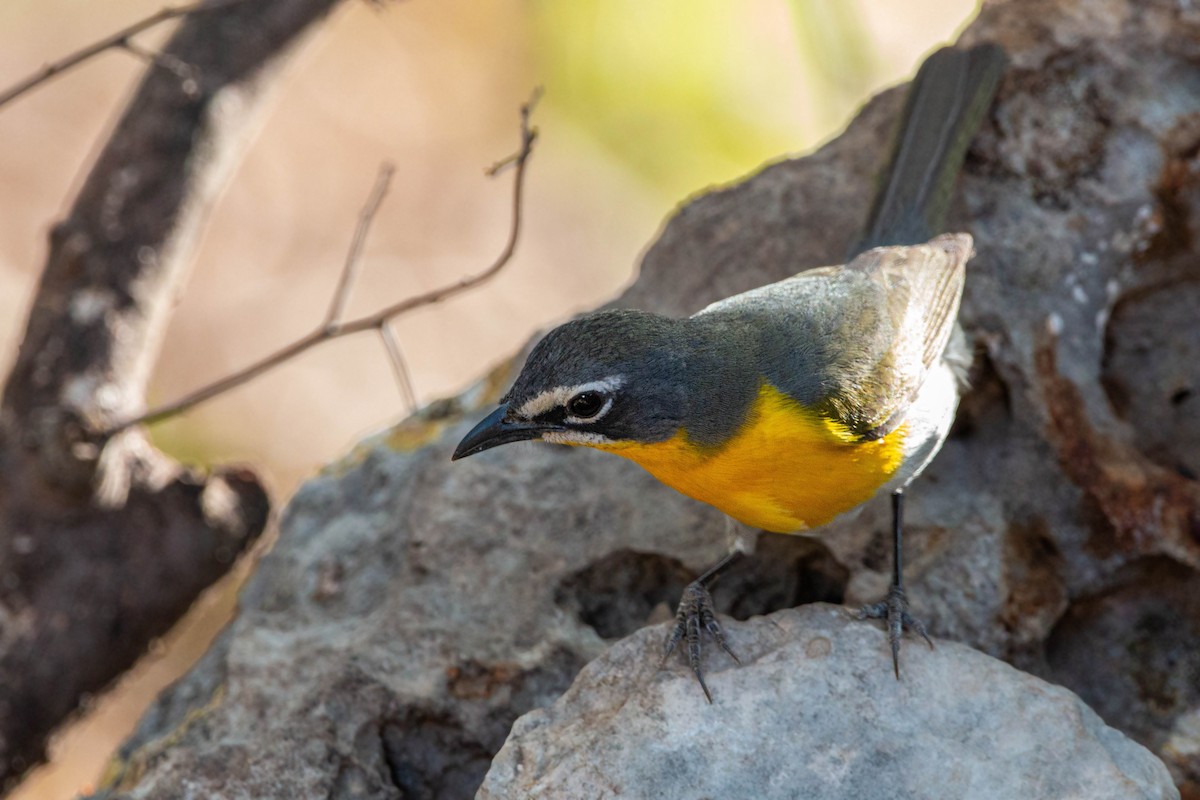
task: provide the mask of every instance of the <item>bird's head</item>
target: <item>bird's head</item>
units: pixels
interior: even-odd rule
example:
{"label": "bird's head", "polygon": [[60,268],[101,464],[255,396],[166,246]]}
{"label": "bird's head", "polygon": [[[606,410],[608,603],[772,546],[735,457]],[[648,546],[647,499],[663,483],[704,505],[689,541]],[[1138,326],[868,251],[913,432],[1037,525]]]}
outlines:
{"label": "bird's head", "polygon": [[688,402],[684,378],[685,352],[681,347],[680,321],[634,310],[613,310],[591,314],[566,323],[551,331],[536,345],[510,391],[504,396],[499,407],[466,435],[452,455],[455,460],[510,442],[533,440],[599,447],[624,442],[648,443],[666,440],[681,428]]}

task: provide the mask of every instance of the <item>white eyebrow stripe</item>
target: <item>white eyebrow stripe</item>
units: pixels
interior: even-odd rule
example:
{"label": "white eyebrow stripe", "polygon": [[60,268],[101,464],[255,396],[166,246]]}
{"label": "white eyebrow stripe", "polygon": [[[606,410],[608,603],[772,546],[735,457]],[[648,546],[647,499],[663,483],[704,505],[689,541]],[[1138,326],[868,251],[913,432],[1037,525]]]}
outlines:
{"label": "white eyebrow stripe", "polygon": [[625,378],[622,374],[599,380],[573,386],[562,386],[547,390],[535,396],[520,406],[516,411],[517,415],[524,420],[532,419],[557,407],[565,405],[568,400],[581,392],[590,391],[613,392],[625,384]]}

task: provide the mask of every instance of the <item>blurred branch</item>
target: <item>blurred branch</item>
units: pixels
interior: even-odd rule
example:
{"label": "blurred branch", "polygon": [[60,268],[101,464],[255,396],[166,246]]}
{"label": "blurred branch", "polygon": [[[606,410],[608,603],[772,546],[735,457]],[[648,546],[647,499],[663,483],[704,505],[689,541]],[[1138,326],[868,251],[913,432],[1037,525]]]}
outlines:
{"label": "blurred branch", "polygon": [[28,77],[0,93],[0,108],[44,83],[110,49],[124,49],[136,55],[147,57],[147,51],[137,47],[130,41],[133,36],[167,21],[183,17],[194,12],[209,12],[247,1],[243,0],[202,0],[184,6],[166,7],[112,34],[47,65]]}
{"label": "blurred branch", "polygon": [[385,162],[381,166],[372,192],[360,213],[355,231],[344,265],[343,270],[323,326],[327,329],[334,327],[342,318],[362,262],[361,252],[373,221],[380,208],[389,188],[395,169],[393,165]]}
{"label": "blurred branch", "polygon": [[389,323],[385,322],[379,329],[380,334],[391,363],[404,403],[409,410],[416,410],[417,400],[409,370],[401,349],[399,338]]}
{"label": "blurred branch", "polygon": [[486,174],[495,175],[511,165],[515,170],[511,202],[512,216],[508,238],[501,252],[489,267],[476,275],[464,277],[455,283],[400,301],[368,315],[347,321],[340,320],[361,264],[361,251],[370,227],[386,193],[393,167],[386,164],[381,167],[376,183],[361,212],[339,283],[333,297],[327,317],[317,329],[242,369],[190,393],[181,398],[114,425],[104,432],[110,436],[137,425],[159,422],[241,385],[323,343],[346,336],[371,330],[380,331],[408,403],[415,403],[407,371],[400,356],[398,340],[387,324],[410,311],[434,304],[482,284],[497,274],[514,256],[522,224],[522,202],[526,170],[538,133],[530,124],[530,116],[540,95],[540,89],[520,109],[521,146],[516,153],[494,165]]}
{"label": "blurred branch", "polygon": [[[121,47],[151,61],[62,218],[54,226],[19,348],[0,395],[0,792],[44,756],[47,737],[85,698],[103,689],[133,664],[260,535],[270,515],[270,500],[260,478],[248,467],[218,467],[208,472],[191,471],[153,448],[140,429],[101,442],[96,432],[144,407],[146,382],[186,276],[197,237],[232,165],[250,141],[254,121],[280,64],[342,0],[216,0],[162,11],[45,69],[6,94],[3,103],[109,47]],[[158,54],[128,43],[133,33],[174,16],[182,20]]]}

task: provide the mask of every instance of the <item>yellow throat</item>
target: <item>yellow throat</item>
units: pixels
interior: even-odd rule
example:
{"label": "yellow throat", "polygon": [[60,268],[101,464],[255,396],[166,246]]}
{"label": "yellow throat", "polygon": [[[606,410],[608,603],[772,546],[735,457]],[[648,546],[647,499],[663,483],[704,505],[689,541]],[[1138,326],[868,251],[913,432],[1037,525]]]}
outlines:
{"label": "yellow throat", "polygon": [[822,525],[873,496],[895,473],[903,461],[906,425],[877,440],[860,441],[840,423],[818,416],[768,384],[764,384],[742,428],[724,444],[705,448],[690,441],[684,428],[667,441],[649,444],[625,441],[593,446],[612,452],[638,463],[660,481],[682,493],[713,506],[749,526],[782,533],[796,532]]}

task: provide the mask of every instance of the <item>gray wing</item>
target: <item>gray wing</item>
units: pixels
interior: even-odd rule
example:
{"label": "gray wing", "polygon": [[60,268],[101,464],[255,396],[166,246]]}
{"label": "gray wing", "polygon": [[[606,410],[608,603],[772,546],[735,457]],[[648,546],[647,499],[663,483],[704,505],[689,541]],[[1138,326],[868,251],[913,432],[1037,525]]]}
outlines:
{"label": "gray wing", "polygon": [[884,435],[903,421],[905,412],[933,366],[945,350],[955,324],[965,276],[965,264],[972,253],[972,238],[964,233],[940,236],[923,245],[879,248],[865,252],[846,266],[812,269],[786,280],[729,298],[706,308],[694,317],[743,328],[762,375],[775,386],[808,407],[816,407],[865,439]]}

